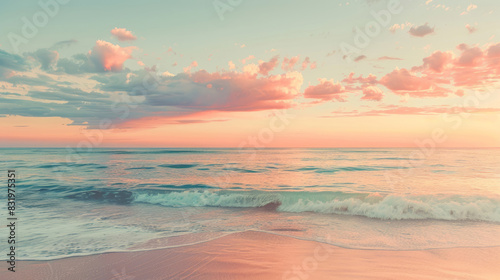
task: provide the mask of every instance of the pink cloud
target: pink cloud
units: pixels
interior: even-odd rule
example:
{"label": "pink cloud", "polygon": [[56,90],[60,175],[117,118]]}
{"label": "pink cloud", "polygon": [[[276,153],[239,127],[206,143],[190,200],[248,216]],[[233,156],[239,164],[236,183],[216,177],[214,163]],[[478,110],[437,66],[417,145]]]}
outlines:
{"label": "pink cloud", "polygon": [[305,70],[309,66],[311,70],[316,68],[317,65],[316,62],[311,62],[311,61],[309,57],[306,57],[303,61],[301,65],[301,70]]}
{"label": "pink cloud", "polygon": [[454,107],[442,106],[420,107],[401,107],[393,105],[389,105],[382,109],[371,110],[362,112],[355,110],[347,112],[334,112],[333,111],[334,115],[329,117],[349,117],[372,116],[402,115],[430,115],[445,114],[474,113],[495,113],[500,112],[500,108],[489,108],[467,107]]}
{"label": "pink cloud", "polygon": [[486,54],[487,63],[488,67],[493,70],[498,74],[496,75],[500,74],[500,43],[496,43],[498,44],[492,45],[487,49],[487,56]]}
{"label": "pink cloud", "polygon": [[[500,43],[482,49],[479,47],[470,47],[465,44],[461,44],[456,48],[461,52],[455,56],[450,63],[446,64],[447,65],[439,75],[433,75],[432,79],[439,83],[448,83],[457,86],[474,87],[486,84],[489,84],[500,79]],[[449,56],[447,60],[449,63]],[[424,62],[424,69],[426,66]]]}
{"label": "pink cloud", "polygon": [[289,71],[293,69],[295,65],[299,60],[299,56],[289,58],[285,57],[282,63],[282,70]]}
{"label": "pink cloud", "polygon": [[380,81],[381,84],[394,91],[399,91],[406,90],[404,91],[425,90],[430,88],[431,84],[429,81],[423,78],[414,76],[406,69],[397,69],[392,72],[384,76]]}
{"label": "pink cloud", "polygon": [[350,90],[358,90],[368,86],[376,85],[378,83],[377,78],[377,77],[371,74],[369,74],[366,78],[361,75],[357,77],[354,77],[355,73],[351,72],[348,76],[342,80],[342,83],[347,84],[347,89]]}
{"label": "pink cloud", "polygon": [[194,68],[198,66],[198,65],[197,61],[193,61],[189,66],[183,68],[183,71],[186,73],[190,72],[192,68]]}
{"label": "pink cloud", "polygon": [[268,73],[274,69],[278,64],[279,56],[275,56],[268,62],[263,62],[259,63],[259,73],[263,75],[268,75]]}
{"label": "pink cloud", "polygon": [[424,67],[427,67],[431,69],[436,72],[443,72],[444,68],[452,61],[453,54],[449,52],[445,52],[437,51],[430,56],[423,59],[424,65]]}
{"label": "pink cloud", "polygon": [[112,31],[111,29],[111,34],[116,37],[119,41],[127,41],[136,40],[137,38],[137,37],[133,35],[131,31],[129,31],[124,28],[119,28],[115,27]]}
{"label": "pink cloud", "polygon": [[464,96],[464,91],[460,87],[472,88],[486,85],[494,83],[500,80],[500,43],[490,45],[485,48],[481,48],[476,46],[471,47],[465,44],[461,44],[457,46],[458,54],[451,51],[436,51],[429,56],[424,58],[422,65],[412,67],[411,70],[405,69],[396,69],[385,75],[379,80],[374,75],[354,77],[354,72],[342,80],[345,90],[350,92],[361,90],[364,95],[363,99],[368,99],[374,96],[380,97],[374,94],[373,88],[367,88],[379,84],[383,85],[393,92],[399,95],[408,95],[414,97],[443,97],[453,93],[458,96]]}
{"label": "pink cloud", "polygon": [[473,4],[471,4],[467,7],[467,11],[469,11],[473,10],[477,8],[477,5]]}
{"label": "pink cloud", "polygon": [[477,29],[477,28],[468,24],[465,25],[467,26],[465,26],[469,33],[473,33],[478,30]]}
{"label": "pink cloud", "polygon": [[429,97],[446,96],[448,91],[448,90],[438,86],[431,80],[426,77],[415,76],[406,69],[397,69],[392,72],[388,74],[381,78],[379,82],[383,85],[397,94],[408,94],[414,97]]}
{"label": "pink cloud", "polygon": [[[292,72],[285,74],[264,77],[253,74],[237,72],[216,72],[210,73],[204,70],[201,70],[186,76],[178,76],[179,83],[162,85],[158,88],[164,90],[156,95],[152,94],[147,96],[146,102],[154,106],[172,106],[200,111],[208,111],[212,110],[221,111],[252,111],[288,108],[292,106],[292,100],[297,97],[303,82],[302,74],[296,72]],[[181,96],[177,93],[184,92]]]}
{"label": "pink cloud", "polygon": [[[205,69],[191,73],[181,73],[175,76],[170,74],[158,76],[156,88],[144,96],[144,100],[139,104],[141,108],[139,113],[119,124],[120,127],[126,128],[133,127],[158,126],[180,117],[192,119],[193,115],[200,119],[213,119],[215,115],[223,115],[228,116],[229,112],[244,112],[291,108],[296,105],[295,99],[301,97],[301,89],[303,82],[302,74],[298,72],[289,72],[284,74],[264,76],[257,73],[250,73],[224,70],[219,72],[207,72]],[[143,86],[144,77],[151,77],[146,69],[133,75],[127,75],[127,79],[120,79],[119,84],[112,82],[117,89],[125,90],[129,93],[133,92],[137,86]],[[155,68],[148,72],[155,72]]]}
{"label": "pink cloud", "polygon": [[471,88],[491,84],[500,80],[500,43],[481,48],[477,46],[471,47],[465,44],[461,44],[457,46],[458,54],[448,51],[436,51],[429,56],[424,58],[422,65],[414,67],[409,71],[405,69],[395,70],[382,78],[379,82],[398,94],[409,94],[413,96],[443,96],[460,89],[450,87],[466,87]]}
{"label": "pink cloud", "polygon": [[396,24],[393,25],[389,28],[390,32],[394,33],[399,29],[403,30],[404,29],[408,27],[412,26],[412,24],[407,22],[408,23]]}
{"label": "pink cloud", "polygon": [[472,66],[476,66],[481,65],[484,54],[482,50],[478,47],[475,47],[471,48],[465,44],[461,44],[456,48],[462,51],[461,55],[458,58],[454,63],[459,66],[471,67]]}
{"label": "pink cloud", "polygon": [[310,62],[310,58],[308,57],[306,57],[302,63],[301,68],[301,70],[305,70],[309,64]]}
{"label": "pink cloud", "polygon": [[470,4],[467,8],[466,11],[463,12],[459,15],[465,15],[469,12],[476,9],[477,7],[478,6],[474,4]]}
{"label": "pink cloud", "polygon": [[320,83],[318,85],[312,86],[307,87],[304,92],[304,97],[309,98],[320,99],[324,101],[328,101],[334,99],[338,101],[345,101],[345,96],[342,94],[345,93],[345,89],[340,83],[336,83],[332,80],[323,79],[319,79]]}
{"label": "pink cloud", "polygon": [[378,60],[403,60],[403,59],[395,57],[383,56],[381,57],[379,57]]}
{"label": "pink cloud", "polygon": [[105,41],[98,40],[93,48],[89,53],[89,57],[92,61],[96,62],[106,71],[110,71],[117,72],[122,70],[124,62],[128,59],[132,57],[131,54],[136,47],[121,47]]}
{"label": "pink cloud", "polygon": [[358,62],[362,60],[368,58],[364,55],[359,55],[361,56],[357,56],[354,60],[356,62]]}
{"label": "pink cloud", "polygon": [[383,97],[383,93],[382,90],[377,87],[373,86],[370,86],[363,88],[363,97],[360,99],[364,100],[377,101],[381,101]]}
{"label": "pink cloud", "polygon": [[445,79],[450,79],[453,83],[454,86],[459,87],[474,87],[481,86],[485,84],[490,84],[494,79],[498,80],[498,76],[494,77],[495,76],[490,76],[490,70],[486,68],[482,68],[458,67],[454,67],[450,72],[445,74]]}
{"label": "pink cloud", "polygon": [[255,56],[253,55],[249,55],[249,56],[241,60],[242,65],[243,64],[247,64],[245,63],[251,60],[255,59]]}

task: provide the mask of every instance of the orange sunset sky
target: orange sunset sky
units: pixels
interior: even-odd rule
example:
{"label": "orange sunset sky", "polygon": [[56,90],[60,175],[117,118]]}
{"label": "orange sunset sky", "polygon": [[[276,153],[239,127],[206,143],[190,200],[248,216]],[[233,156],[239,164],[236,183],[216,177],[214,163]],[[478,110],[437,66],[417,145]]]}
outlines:
{"label": "orange sunset sky", "polygon": [[5,1],[1,17],[0,58],[0,147],[63,147],[70,146],[117,147],[416,147],[425,143],[441,147],[498,147],[500,142],[500,102],[498,84],[500,77],[500,17],[493,1],[335,1],[287,1],[288,5],[258,1],[185,3],[157,3],[153,9],[146,4],[123,5],[119,3],[90,1],[58,4],[57,8],[40,6],[37,1]]}

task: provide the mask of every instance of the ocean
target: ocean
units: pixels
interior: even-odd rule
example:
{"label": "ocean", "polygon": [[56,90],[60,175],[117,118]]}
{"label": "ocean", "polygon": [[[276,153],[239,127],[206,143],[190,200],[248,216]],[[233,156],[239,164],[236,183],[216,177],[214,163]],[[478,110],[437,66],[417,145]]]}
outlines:
{"label": "ocean", "polygon": [[[66,148],[0,148],[1,165],[6,183],[8,170],[16,170],[17,255],[20,260],[46,260],[108,252],[134,251],[183,246],[215,239],[231,233],[254,230],[327,243],[346,248],[393,250],[422,250],[434,248],[479,247],[500,246],[500,149],[311,149],[203,149],[199,148],[155,149],[96,148],[79,153]],[[1,203],[0,211],[7,214],[7,203]],[[0,192],[1,199],[7,201],[7,190]]]}

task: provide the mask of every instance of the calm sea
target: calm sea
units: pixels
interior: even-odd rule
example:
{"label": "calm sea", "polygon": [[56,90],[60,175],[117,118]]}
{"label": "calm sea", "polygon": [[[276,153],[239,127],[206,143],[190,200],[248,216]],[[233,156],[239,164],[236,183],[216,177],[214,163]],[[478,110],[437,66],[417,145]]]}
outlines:
{"label": "calm sea", "polygon": [[[415,149],[273,149],[251,150],[227,149],[95,149],[81,153],[65,149],[0,149],[0,166],[7,181],[7,169],[15,169],[17,177],[17,250],[20,259],[40,260],[115,251],[127,251],[178,246],[200,242],[234,232],[256,230],[329,243],[348,248],[398,250],[461,247],[500,246],[500,149],[446,149],[427,151]],[[8,189],[6,185],[0,196],[5,202]],[[0,203],[2,215],[7,213],[6,203]],[[2,235],[8,236],[4,226]]]}

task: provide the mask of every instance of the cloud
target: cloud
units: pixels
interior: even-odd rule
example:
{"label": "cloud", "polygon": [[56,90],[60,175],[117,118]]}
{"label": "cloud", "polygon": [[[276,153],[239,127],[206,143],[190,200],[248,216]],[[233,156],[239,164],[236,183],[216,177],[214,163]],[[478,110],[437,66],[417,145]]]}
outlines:
{"label": "cloud", "polygon": [[412,27],[410,26],[414,25],[408,22],[400,24],[395,24],[390,27],[389,30],[391,33],[395,33],[398,30],[403,30],[408,27]]}
{"label": "cloud", "polygon": [[489,60],[489,64],[494,66],[498,66],[499,62],[500,54],[500,43],[498,43],[489,46],[486,52],[487,55],[486,56],[488,59]]}
{"label": "cloud", "polygon": [[357,56],[354,60],[356,62],[358,62],[362,60],[368,58],[364,55],[359,55],[361,56]]}
{"label": "cloud", "polygon": [[307,57],[303,60],[301,67],[301,70],[305,70],[310,63],[310,59],[311,58]]}
{"label": "cloud", "polygon": [[445,52],[437,51],[430,56],[423,59],[424,64],[424,67],[427,67],[431,69],[436,72],[443,72],[444,68],[448,64],[452,61],[453,54],[449,52]]}
{"label": "cloud", "polygon": [[76,40],[66,40],[64,41],[60,41],[56,43],[49,48],[45,48],[39,49],[32,53],[26,53],[25,56],[29,56],[39,62],[42,70],[54,72],[52,71],[56,71],[59,58],[59,53],[57,50],[68,47],[76,43]]}
{"label": "cloud", "polygon": [[59,59],[59,54],[58,52],[54,50],[44,49],[40,49],[31,54],[36,60],[40,62],[41,66],[41,70],[42,69],[46,71],[51,70],[55,70]]}
{"label": "cloud", "polygon": [[377,101],[381,101],[383,97],[383,91],[377,87],[373,86],[369,86],[364,88],[363,89],[363,97],[360,99],[364,100]]}
{"label": "cloud", "polygon": [[42,100],[60,101],[73,102],[91,103],[96,102],[102,102],[109,98],[109,95],[92,91],[88,92],[75,88],[59,86],[54,84],[46,91],[40,91],[32,90],[28,92],[26,96],[36,98]]}
{"label": "cloud", "polygon": [[0,49],[0,78],[7,75],[11,73],[11,71],[23,71],[28,70],[29,66],[26,60],[22,57],[18,55],[9,53]]}
{"label": "cloud", "polygon": [[[345,101],[350,93],[360,94],[361,100],[380,101],[384,98],[384,92],[417,97],[464,96],[464,89],[494,82],[500,79],[500,43],[481,46],[460,44],[452,51],[437,51],[422,59],[421,64],[411,68],[396,69],[378,78],[371,74],[367,76],[350,74],[339,82],[320,78],[318,84],[309,86],[302,92],[303,77],[301,73],[292,71],[299,62],[302,70],[316,67],[307,56],[301,63],[298,56],[284,59],[280,66],[289,73],[279,75],[270,73],[281,64],[277,55],[268,61],[244,65],[240,71],[236,71],[234,63],[228,62],[229,70],[210,72],[204,70],[193,72],[198,63],[194,61],[184,69],[185,73],[175,75],[167,71],[157,71],[155,67],[133,71],[125,67],[123,63],[132,58],[133,47],[124,48],[105,41],[98,41],[88,53],[75,55],[71,59],[61,58],[55,49],[41,49],[20,57],[0,50],[0,69],[9,74],[0,77],[9,84],[23,86],[22,94],[14,92],[2,96],[2,113],[27,116],[54,116],[72,119],[74,125],[87,125],[95,128],[101,119],[115,119],[124,127],[141,123],[150,118],[159,118],[155,125],[166,123],[189,123],[193,120],[204,119],[194,114],[205,114],[210,117],[214,111],[227,112],[242,112],[289,108],[296,105],[295,98],[315,99],[315,103],[326,101]],[[125,117],[120,117],[124,112],[113,112],[113,105],[117,96],[132,100],[134,106]],[[73,76],[64,74],[103,73],[107,74]],[[378,60],[401,60],[398,58],[384,56]],[[89,83],[81,82],[90,77]],[[400,112],[411,112],[411,108]],[[185,117],[185,121],[179,121],[180,117]],[[35,71],[22,73],[31,69]]]}
{"label": "cloud", "polygon": [[243,67],[243,72],[251,75],[255,75],[259,73],[259,69],[260,69],[258,65],[254,64],[248,64]]}
{"label": "cloud", "polygon": [[477,28],[468,24],[465,25],[467,26],[465,26],[469,33],[473,33],[477,31]]}
{"label": "cloud", "polygon": [[451,76],[456,86],[464,86],[471,87],[482,86],[486,84],[492,84],[500,79],[500,43],[493,44],[484,49],[477,47],[470,47],[464,44],[457,46],[457,49],[461,51],[461,53],[453,62],[453,66],[449,69],[448,73],[443,73],[447,76]]}
{"label": "cloud", "polygon": [[407,94],[414,97],[431,97],[446,96],[447,90],[436,85],[431,80],[426,77],[417,76],[412,74],[406,69],[397,69],[392,72],[388,74],[381,78],[379,82],[383,85],[397,94],[403,95]]}
{"label": "cloud", "polygon": [[108,94],[103,94],[95,92],[86,92],[75,88],[58,86],[56,81],[52,81],[51,83],[47,83],[48,90],[44,91],[39,91],[29,90],[26,96],[14,98],[4,98],[0,95],[0,114],[4,116],[11,115],[34,117],[58,117],[67,118],[73,120],[73,125],[82,125],[86,123],[90,126],[97,126],[101,120],[118,118],[122,112],[112,110],[113,101]]}
{"label": "cloud", "polygon": [[395,57],[383,56],[381,57],[379,57],[378,60],[403,60],[403,59]]}
{"label": "cloud", "polygon": [[373,116],[403,115],[434,115],[443,114],[478,113],[496,113],[500,112],[500,108],[490,108],[468,107],[457,107],[439,106],[417,107],[402,107],[393,105],[389,105],[384,108],[380,109],[364,111],[358,111],[358,110],[346,112],[332,112],[335,114],[332,116],[325,116],[328,117],[350,117]]}
{"label": "cloud", "polygon": [[473,10],[477,8],[477,5],[473,4],[471,4],[467,7],[467,11],[469,11]]}
{"label": "cloud", "polygon": [[129,41],[136,40],[137,38],[137,37],[133,35],[131,31],[129,31],[124,28],[119,28],[115,27],[112,31],[111,29],[111,34],[117,39],[120,41]]}
{"label": "cloud", "polygon": [[259,65],[259,73],[263,75],[268,75],[268,73],[274,69],[278,64],[279,56],[274,56],[270,61],[266,62],[260,62]]}
{"label": "cloud", "polygon": [[[170,121],[200,113],[216,111],[231,112],[255,111],[290,108],[295,104],[294,99],[299,97],[303,79],[299,72],[289,72],[285,74],[264,76],[242,72],[208,72],[203,70],[192,73],[182,73],[177,75],[157,73],[153,67],[136,71],[113,72],[106,75],[96,75],[91,78],[98,83],[94,91],[84,91],[77,88],[77,84],[59,85],[61,81],[49,79],[44,84],[44,89],[31,90],[24,96],[15,93],[9,94],[9,98],[4,98],[5,93],[0,96],[0,111],[2,115],[13,115],[37,117],[61,117],[73,120],[73,125],[83,125],[93,128],[98,127],[101,120],[108,119],[119,126],[128,127],[134,123],[140,126],[141,121],[152,117]],[[23,84],[31,83],[37,81],[33,78],[23,78]],[[178,123],[189,123],[192,121],[181,121]],[[15,76],[10,78],[9,82],[13,82]]]}
{"label": "cloud", "polygon": [[474,4],[470,4],[467,8],[466,11],[463,12],[459,15],[463,15],[467,14],[471,11],[476,9],[477,7],[478,6]]}
{"label": "cloud", "polygon": [[132,58],[132,51],[138,48],[132,46],[128,47],[122,47],[102,40],[98,40],[92,49],[86,54],[80,54],[74,55],[71,59],[65,58],[59,59],[57,65],[57,72],[61,72],[69,74],[93,73],[100,72],[119,72],[123,70],[125,61]]}
{"label": "cloud", "polygon": [[[290,72],[279,75],[272,75],[268,73],[278,65],[278,58],[274,57],[268,62],[263,62],[259,65],[246,65],[244,70],[254,68],[250,71],[226,71],[210,73],[204,70],[174,75],[168,72],[160,72],[154,67],[133,71],[122,65],[130,57],[134,47],[125,48],[103,41],[97,41],[95,46],[86,54],[76,54],[71,59],[65,58],[58,59],[58,52],[50,49],[41,49],[26,55],[29,59],[0,50],[0,67],[14,73],[1,77],[9,87],[21,87],[25,93],[9,92],[3,87],[0,107],[2,116],[13,115],[36,117],[59,117],[73,120],[72,125],[84,125],[90,128],[96,128],[103,119],[114,120],[114,124],[127,125],[132,122],[154,117],[170,119],[165,123],[194,123],[193,118],[181,121],[177,118],[205,112],[221,111],[230,112],[254,111],[289,108],[295,105],[294,99],[300,96],[303,78],[300,72]],[[40,63],[42,70],[59,76],[46,75],[42,72],[25,72],[32,68],[29,61]],[[98,73],[108,71],[106,75],[84,75],[74,76],[70,74]],[[197,67],[197,62],[193,61],[189,67]],[[82,81],[89,79],[87,83]]]}
{"label": "cloud", "polygon": [[397,69],[392,72],[384,76],[380,81],[381,84],[394,91],[398,91],[405,90],[405,91],[424,90],[428,89],[432,85],[429,81],[424,78],[413,76],[408,70],[404,69]]}
{"label": "cloud", "polygon": [[350,91],[359,90],[368,86],[372,86],[377,84],[378,82],[377,77],[371,74],[370,73],[367,77],[363,77],[362,75],[355,77],[355,73],[351,72],[347,77],[342,80],[342,83],[347,84],[346,88]]}
{"label": "cloud", "polygon": [[88,58],[94,65],[97,70],[116,72],[122,71],[124,62],[132,57],[131,54],[135,47],[121,47],[105,41],[98,40],[93,48],[89,53]]}
{"label": "cloud", "polygon": [[412,26],[409,31],[409,33],[413,36],[419,37],[423,37],[434,32],[434,28],[431,28],[427,23],[425,24],[420,26],[414,27],[416,26]]}
{"label": "cloud", "polygon": [[194,68],[198,67],[198,65],[197,61],[192,61],[190,65],[186,67],[183,68],[183,71],[186,73],[190,72],[192,68]]}
{"label": "cloud", "polygon": [[457,93],[460,87],[473,88],[481,87],[494,84],[500,80],[500,43],[496,43],[482,48],[477,46],[469,46],[465,44],[461,44],[457,46],[458,53],[450,51],[436,51],[429,56],[424,58],[422,65],[411,68],[411,70],[403,69],[397,69],[383,77],[379,82],[397,94],[406,94],[417,97],[445,96],[449,93]]}
{"label": "cloud", "polygon": [[361,75],[355,78],[355,73],[351,72],[348,76],[341,81],[345,88],[345,92],[350,92],[361,91],[363,95],[362,100],[380,101],[383,97],[383,91],[376,86],[379,82],[376,76],[371,74],[365,77]]}
{"label": "cloud", "polygon": [[[165,115],[175,116],[188,112],[192,113],[206,111],[253,111],[288,108],[293,105],[293,101],[298,95],[303,82],[302,75],[296,71],[280,75],[260,76],[256,73],[238,72],[215,72],[211,73],[203,70],[192,73],[184,73],[169,77],[161,76],[155,76],[154,72],[140,71],[128,76],[122,73],[111,76],[95,77],[101,85],[100,90],[108,92],[124,92],[131,96],[136,96],[144,99],[140,104],[141,111],[147,110],[150,115],[160,116]],[[143,84],[153,85],[145,92]]]}
{"label": "cloud", "polygon": [[249,61],[255,59],[255,56],[253,55],[249,55],[249,56],[243,59],[241,59],[241,63],[244,64]]}
{"label": "cloud", "polygon": [[285,57],[282,63],[282,70],[287,71],[289,71],[293,69],[295,65],[299,60],[299,56],[289,58]]}
{"label": "cloud", "polygon": [[[292,105],[288,102],[294,99],[297,95],[303,82],[302,76],[298,71],[280,75],[274,75],[267,77],[260,77],[246,73],[234,72],[218,72],[210,73],[204,70],[202,70],[189,75],[181,74],[171,78],[171,80],[166,80],[160,84],[157,90],[146,95],[145,103],[154,106],[173,106],[186,109],[203,110],[236,111],[251,111],[273,109],[287,108]],[[206,87],[209,83],[212,87]]]}
{"label": "cloud", "polygon": [[320,99],[324,101],[334,100],[341,101],[345,101],[345,97],[344,93],[346,92],[344,88],[341,83],[336,83],[332,80],[323,79],[319,79],[320,83],[318,85],[312,86],[307,87],[304,92],[304,97],[309,98],[316,99]]}
{"label": "cloud", "polygon": [[469,67],[473,66],[477,66],[482,63],[482,59],[484,55],[483,51],[478,47],[475,47],[471,48],[467,45],[465,44],[461,44],[456,48],[462,51],[462,53],[455,62],[456,65]]}
{"label": "cloud", "polygon": [[72,39],[70,40],[60,41],[54,44],[50,49],[56,50],[59,49],[68,47],[77,43],[79,41]]}
{"label": "cloud", "polygon": [[177,119],[175,120],[167,120],[167,123],[170,124],[196,124],[203,123],[220,122],[224,122],[230,120],[228,119],[213,119],[209,120],[191,119]]}

